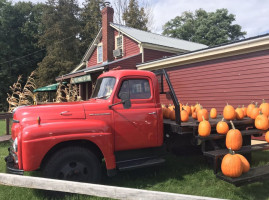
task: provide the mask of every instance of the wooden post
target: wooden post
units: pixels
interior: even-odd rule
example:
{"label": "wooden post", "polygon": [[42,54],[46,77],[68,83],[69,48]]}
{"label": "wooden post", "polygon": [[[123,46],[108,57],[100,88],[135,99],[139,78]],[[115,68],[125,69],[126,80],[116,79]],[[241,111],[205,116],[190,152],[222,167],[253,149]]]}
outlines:
{"label": "wooden post", "polygon": [[161,192],[145,190],[128,188],[112,186],[93,184],[76,182],[50,179],[35,177],[15,175],[9,174],[0,173],[0,184],[10,186],[14,186],[28,188],[47,190],[72,193],[103,197],[126,200],[140,200],[144,199],[151,200],[161,200],[165,199],[174,200],[216,200],[216,198],[205,197],[189,195],[177,194],[173,193]]}

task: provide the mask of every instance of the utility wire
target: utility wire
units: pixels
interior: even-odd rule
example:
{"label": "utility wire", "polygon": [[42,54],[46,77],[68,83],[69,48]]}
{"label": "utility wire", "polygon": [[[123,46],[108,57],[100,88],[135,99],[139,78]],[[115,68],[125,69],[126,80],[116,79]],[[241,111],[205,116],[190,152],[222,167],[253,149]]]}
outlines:
{"label": "utility wire", "polygon": [[[28,56],[33,55],[39,52],[46,50],[46,48],[44,48],[40,50],[34,52],[20,57],[7,61],[0,63],[0,65],[14,61],[19,60]],[[59,41],[60,42],[62,42],[74,36],[75,36],[77,35],[73,35],[71,36]]]}

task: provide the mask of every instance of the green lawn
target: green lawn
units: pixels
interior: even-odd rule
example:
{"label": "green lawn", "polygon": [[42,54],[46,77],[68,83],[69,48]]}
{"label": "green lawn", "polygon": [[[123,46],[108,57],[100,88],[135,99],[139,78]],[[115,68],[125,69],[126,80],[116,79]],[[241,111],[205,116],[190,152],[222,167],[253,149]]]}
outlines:
{"label": "green lawn", "polygon": [[[119,173],[118,175],[112,178],[103,177],[103,184],[110,185],[143,189],[160,191],[196,195],[229,199],[257,199],[262,200],[269,199],[269,181],[261,183],[254,183],[246,186],[238,187],[238,188],[232,185],[222,181],[216,178],[211,169],[210,169],[202,156],[177,157],[172,155],[167,157],[167,163],[161,166],[154,167]],[[0,199],[21,199],[22,195],[24,199],[48,199],[44,193],[38,190],[3,186],[0,186]],[[269,162],[269,152],[253,153],[253,162],[255,165],[264,164]],[[9,144],[7,142],[0,144],[0,172],[5,172],[5,163],[3,159],[7,154],[7,148]],[[80,195],[76,195],[72,196],[68,196],[62,199],[69,199],[73,200],[78,199],[104,199],[102,198],[92,197]],[[38,173],[27,173],[25,174],[34,176],[39,175]],[[263,162],[258,161],[263,159]]]}
{"label": "green lawn", "polygon": [[[7,134],[6,133],[6,121],[4,120],[0,120],[0,136]],[[10,134],[11,132],[11,128],[12,120],[10,120]]]}

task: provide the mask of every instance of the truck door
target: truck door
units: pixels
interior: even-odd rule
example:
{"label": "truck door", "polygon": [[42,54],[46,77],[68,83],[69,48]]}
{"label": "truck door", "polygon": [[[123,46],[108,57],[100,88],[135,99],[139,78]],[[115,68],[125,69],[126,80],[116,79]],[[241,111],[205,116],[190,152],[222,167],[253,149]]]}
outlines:
{"label": "truck door", "polygon": [[153,147],[157,145],[157,122],[156,105],[153,93],[152,83],[150,79],[146,77],[144,78],[131,78],[121,80],[114,99],[114,103],[120,102],[121,100],[119,97],[121,92],[125,92],[129,93],[130,98],[131,102],[131,108],[125,110],[122,104],[117,105],[113,107],[114,112],[115,136],[115,151],[124,150],[142,148]]}

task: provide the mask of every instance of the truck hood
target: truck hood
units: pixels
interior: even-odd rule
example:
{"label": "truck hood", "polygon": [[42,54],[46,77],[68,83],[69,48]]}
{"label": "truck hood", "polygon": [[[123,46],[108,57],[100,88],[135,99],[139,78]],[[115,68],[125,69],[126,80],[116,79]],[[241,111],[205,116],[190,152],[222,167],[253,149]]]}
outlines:
{"label": "truck hood", "polygon": [[70,103],[59,103],[41,105],[31,106],[27,106],[19,107],[19,108],[15,110],[14,114],[13,119],[18,121],[21,125],[37,123],[37,119],[40,118],[41,123],[47,123],[49,122],[62,120],[69,119],[85,119],[85,113],[84,108],[82,102],[74,102]]}

